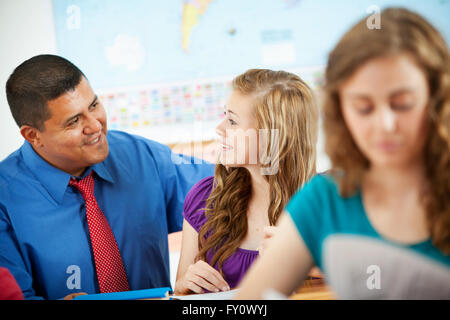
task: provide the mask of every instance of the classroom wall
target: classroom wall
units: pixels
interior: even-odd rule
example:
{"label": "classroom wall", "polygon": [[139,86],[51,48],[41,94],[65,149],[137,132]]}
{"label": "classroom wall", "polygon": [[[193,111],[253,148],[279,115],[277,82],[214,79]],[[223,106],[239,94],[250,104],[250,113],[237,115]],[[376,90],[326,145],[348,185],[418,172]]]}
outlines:
{"label": "classroom wall", "polygon": [[25,60],[35,55],[45,53],[56,53],[56,44],[51,0],[0,0],[0,37],[1,41],[0,50],[0,137],[0,160],[3,159],[22,144],[23,140],[15,123],[11,115],[7,101],[5,91],[5,85],[8,78],[16,66]]}
{"label": "classroom wall", "polygon": [[[0,138],[0,161],[23,144],[23,139],[11,115],[5,93],[5,85],[8,78],[16,66],[25,60],[35,55],[46,53],[57,54],[52,1],[50,0],[0,0],[0,37],[1,41],[0,56]],[[323,152],[322,134],[320,134],[318,148],[318,171],[322,171],[328,169],[329,163],[327,156]]]}

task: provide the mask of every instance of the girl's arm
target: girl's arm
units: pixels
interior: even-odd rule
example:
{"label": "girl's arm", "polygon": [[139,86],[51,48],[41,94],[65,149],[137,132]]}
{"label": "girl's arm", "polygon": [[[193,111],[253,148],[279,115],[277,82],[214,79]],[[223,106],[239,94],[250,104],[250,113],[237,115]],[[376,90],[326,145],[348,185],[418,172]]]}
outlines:
{"label": "girl's arm", "polygon": [[278,229],[268,247],[250,269],[240,286],[235,299],[262,299],[266,290],[273,289],[285,295],[290,295],[300,286],[307,276],[314,263],[309,251],[306,246],[289,215],[286,213],[281,217]]}
{"label": "girl's arm", "polygon": [[211,292],[225,291],[230,289],[228,285],[219,272],[208,264],[207,262],[200,260],[195,263],[195,258],[199,251],[198,248],[198,234],[194,228],[184,219],[183,223],[182,240],[182,244],[179,265],[178,264],[177,278],[174,291],[175,294],[204,293],[204,288]]}

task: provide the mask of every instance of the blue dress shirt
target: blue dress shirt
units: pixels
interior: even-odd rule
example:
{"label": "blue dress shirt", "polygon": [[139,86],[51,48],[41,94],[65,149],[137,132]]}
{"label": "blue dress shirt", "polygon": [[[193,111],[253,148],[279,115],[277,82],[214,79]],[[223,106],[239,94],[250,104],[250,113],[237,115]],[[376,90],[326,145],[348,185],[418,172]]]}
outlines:
{"label": "blue dress shirt", "polygon": [[[80,193],[68,185],[71,176],[47,163],[34,151],[29,143],[25,141],[24,145],[0,163],[0,265],[9,269],[21,287],[26,299],[57,299],[76,292],[98,293],[99,290],[86,216],[85,203]],[[173,154],[167,146],[136,136],[117,131],[108,131],[109,155],[104,161],[92,166],[84,173],[83,177],[95,170],[95,196],[115,236],[124,264],[131,290],[170,286],[168,243],[168,234],[182,229],[182,207],[185,196],[192,186],[202,178],[213,174],[214,165],[199,161],[195,158]]]}

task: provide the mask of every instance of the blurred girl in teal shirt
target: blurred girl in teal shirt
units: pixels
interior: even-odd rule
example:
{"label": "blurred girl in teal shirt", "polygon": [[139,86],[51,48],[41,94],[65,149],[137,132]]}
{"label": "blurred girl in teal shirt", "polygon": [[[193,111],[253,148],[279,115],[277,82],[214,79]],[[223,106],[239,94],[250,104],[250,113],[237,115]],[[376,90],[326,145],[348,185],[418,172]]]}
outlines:
{"label": "blurred girl in teal shirt", "polygon": [[448,46],[437,30],[421,16],[405,9],[391,8],[381,11],[381,29],[369,29],[364,18],[351,28],[340,40],[329,56],[323,102],[323,122],[326,139],[326,150],[332,163],[332,171],[315,177],[291,199],[286,208],[287,213],[280,222],[279,230],[272,243],[242,283],[238,299],[261,298],[269,287],[287,295],[300,286],[312,266],[317,265],[324,273],[337,298],[360,299],[450,299],[450,67]]}

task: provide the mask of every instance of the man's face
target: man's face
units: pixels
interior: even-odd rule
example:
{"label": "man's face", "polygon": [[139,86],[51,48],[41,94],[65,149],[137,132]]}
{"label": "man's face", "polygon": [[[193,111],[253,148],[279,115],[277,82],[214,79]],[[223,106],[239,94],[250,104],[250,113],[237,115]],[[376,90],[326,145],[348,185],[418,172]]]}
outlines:
{"label": "man's face", "polygon": [[102,161],[107,157],[109,150],[106,136],[107,130],[106,114],[103,106],[93,91],[87,80],[83,77],[81,81],[73,91],[67,92],[59,97],[47,103],[51,118],[44,122],[44,129],[36,133],[37,141],[33,146],[36,152],[44,159],[52,165],[72,175],[78,176],[82,175],[86,168]]}

